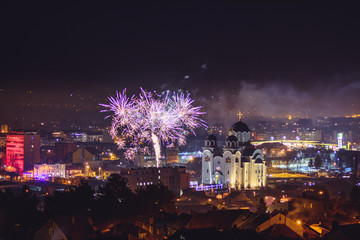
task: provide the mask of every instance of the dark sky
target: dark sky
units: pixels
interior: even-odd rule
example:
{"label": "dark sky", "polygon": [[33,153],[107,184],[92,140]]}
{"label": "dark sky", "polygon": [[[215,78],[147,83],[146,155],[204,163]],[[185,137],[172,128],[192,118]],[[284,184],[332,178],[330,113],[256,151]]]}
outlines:
{"label": "dark sky", "polygon": [[[198,97],[200,103],[206,105],[211,97],[230,100],[221,104],[230,111],[241,108],[253,115],[276,116],[284,115],[299,107],[306,109],[292,114],[306,115],[311,111],[317,115],[333,98],[335,106],[328,106],[330,111],[324,111],[323,115],[339,115],[359,112],[358,97],[360,69],[360,7],[354,4],[306,4],[302,3],[214,4],[203,3],[193,4],[137,4],[127,5],[86,1],[75,4],[61,1],[51,1],[40,3],[17,4],[11,1],[0,3],[0,49],[0,70],[1,88],[15,92],[18,96],[23,91],[33,91],[31,96],[16,100],[19,106],[27,101],[40,103],[74,93],[80,93],[85,96],[100,99],[126,87],[134,92],[141,86],[150,89],[182,88],[192,90],[194,98]],[[9,94],[2,93],[0,106],[5,110],[9,109]],[[261,107],[261,101],[271,102],[271,106]],[[273,99],[284,93],[284,99]],[[248,101],[247,93],[256,100]],[[354,105],[344,110],[343,106]]]}

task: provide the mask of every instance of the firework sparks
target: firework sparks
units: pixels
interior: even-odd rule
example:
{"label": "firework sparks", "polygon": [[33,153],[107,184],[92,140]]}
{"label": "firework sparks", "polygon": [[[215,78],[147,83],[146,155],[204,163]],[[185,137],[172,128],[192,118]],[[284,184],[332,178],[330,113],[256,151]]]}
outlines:
{"label": "firework sparks", "polygon": [[148,145],[151,143],[155,151],[157,167],[160,167],[160,148],[161,142],[171,145],[175,144],[186,145],[186,136],[194,131],[198,126],[206,126],[205,122],[199,117],[205,113],[201,111],[201,107],[195,107],[192,105],[194,101],[191,99],[189,94],[186,95],[182,93],[174,94],[170,98],[169,93],[162,97],[154,92],[148,92],[142,89],[138,97],[133,96],[129,98],[126,95],[126,88],[121,93],[117,92],[115,97],[108,97],[110,104],[99,104],[107,109],[100,112],[112,112],[105,118],[112,117],[112,123],[109,133],[115,141],[120,149],[126,149],[125,156],[128,159],[133,159],[137,153],[144,154],[149,153]]}

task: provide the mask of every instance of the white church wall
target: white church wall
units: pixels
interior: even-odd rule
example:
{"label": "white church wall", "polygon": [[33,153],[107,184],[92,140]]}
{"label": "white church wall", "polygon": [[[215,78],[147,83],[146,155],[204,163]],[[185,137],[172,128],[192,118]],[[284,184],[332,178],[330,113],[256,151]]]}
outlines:
{"label": "white church wall", "polygon": [[243,182],[244,188],[248,188],[249,186],[250,181],[249,176],[249,169],[250,171],[249,164],[250,166],[249,162],[244,162],[243,165],[243,176],[244,176],[243,180],[244,178]]}
{"label": "white church wall", "polygon": [[264,161],[263,170],[263,177],[262,175],[263,179],[263,183],[262,181],[263,186],[266,186],[267,184],[266,180],[268,179],[266,178],[267,172],[267,168],[265,164],[265,163]]}
{"label": "white church wall", "polygon": [[250,180],[250,188],[254,188],[256,186],[255,183],[255,173],[254,164],[255,160],[251,158],[250,161],[249,168],[251,169],[249,170],[250,174],[249,178]]}
{"label": "white church wall", "polygon": [[255,182],[254,180],[255,187],[261,187],[262,185],[262,175],[261,171],[262,173],[262,168],[263,164],[259,163],[255,163]]}
{"label": "white church wall", "polygon": [[202,157],[202,183],[205,184],[212,184],[212,180],[213,164],[213,155],[211,151],[209,150],[204,150]]}
{"label": "white church wall", "polygon": [[[225,165],[222,157],[220,156],[215,156],[213,162],[213,172],[212,170],[213,177],[217,171],[218,172],[219,172],[221,177],[218,179],[222,182],[224,182],[225,177],[226,177],[224,173]],[[213,183],[217,184],[219,183],[215,182],[215,178],[213,182]]]}
{"label": "white church wall", "polygon": [[264,163],[255,164],[256,159],[260,158],[263,162],[264,160],[264,158],[261,150],[260,149],[256,149],[253,153],[252,157],[254,170],[252,182],[252,188],[260,187],[265,186],[265,182],[263,180],[263,174],[264,170],[263,169]]}
{"label": "white church wall", "polygon": [[222,159],[224,163],[224,168],[225,182],[229,184],[230,186],[231,187],[234,183],[235,180],[233,176],[233,168],[234,158],[233,154],[229,151],[225,151],[223,154],[223,159]]}
{"label": "white church wall", "polygon": [[234,169],[233,173],[234,179],[234,187],[237,188],[241,188],[241,182],[242,184],[241,175],[241,155],[240,151],[237,151],[234,156],[233,169]]}

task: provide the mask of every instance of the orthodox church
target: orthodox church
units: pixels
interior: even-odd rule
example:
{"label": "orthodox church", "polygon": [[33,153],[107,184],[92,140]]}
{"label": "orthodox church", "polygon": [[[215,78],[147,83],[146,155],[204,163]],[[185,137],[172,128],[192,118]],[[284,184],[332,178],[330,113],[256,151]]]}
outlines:
{"label": "orthodox church", "polygon": [[224,186],[237,189],[244,189],[262,187],[266,185],[266,167],[262,151],[254,148],[251,144],[250,139],[251,132],[248,126],[240,119],[238,123],[233,124],[229,132],[229,136],[227,137],[225,146],[222,148],[217,146],[217,139],[212,133],[205,139],[205,147],[203,147],[202,162],[202,182],[204,185],[211,184],[224,184]]}

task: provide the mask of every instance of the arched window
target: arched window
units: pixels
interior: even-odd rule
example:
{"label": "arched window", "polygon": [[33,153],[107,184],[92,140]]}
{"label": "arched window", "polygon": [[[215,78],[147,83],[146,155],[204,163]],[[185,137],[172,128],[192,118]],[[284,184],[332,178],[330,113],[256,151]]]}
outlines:
{"label": "arched window", "polygon": [[205,160],[206,162],[210,162],[210,157],[208,156],[206,156]]}
{"label": "arched window", "polygon": [[231,163],[231,158],[229,157],[226,158],[226,163]]}
{"label": "arched window", "polygon": [[235,163],[239,163],[239,158],[237,156],[235,159]]}

